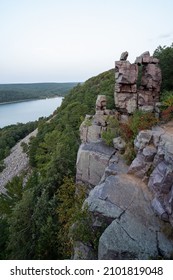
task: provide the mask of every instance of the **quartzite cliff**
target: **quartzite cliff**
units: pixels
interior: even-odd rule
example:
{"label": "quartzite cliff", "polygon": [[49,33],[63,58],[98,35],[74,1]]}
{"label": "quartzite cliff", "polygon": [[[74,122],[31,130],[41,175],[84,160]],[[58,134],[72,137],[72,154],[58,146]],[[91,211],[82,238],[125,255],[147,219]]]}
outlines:
{"label": "quartzite cliff", "polygon": [[[114,95],[115,103],[115,110],[106,110],[106,97],[103,95],[98,96],[96,103],[96,111],[94,116],[87,115],[80,128],[81,145],[78,152],[77,161],[77,170],[76,179],[79,184],[85,184],[88,188],[88,196],[84,204],[87,204],[93,217],[93,227],[101,227],[106,224],[106,229],[104,229],[99,240],[97,256],[92,254],[92,250],[89,244],[85,244],[79,241],[74,248],[74,259],[95,259],[145,259],[161,257],[167,259],[171,258],[173,253],[173,239],[171,235],[173,224],[173,122],[164,125],[154,127],[150,130],[144,130],[139,133],[134,142],[134,146],[136,151],[136,157],[130,165],[126,165],[121,152],[124,148],[126,144],[121,137],[115,137],[113,140],[114,147],[106,146],[101,137],[102,132],[107,130],[107,122],[108,116],[116,115],[123,122],[127,121],[129,114],[133,114],[136,109],[154,113],[158,118],[159,114],[159,100],[161,80],[161,73],[158,60],[150,56],[149,51],[136,58],[136,62],[132,64],[127,60],[128,52],[123,52],[119,61],[115,61],[115,91]],[[137,86],[139,66],[142,68],[142,74],[140,80],[140,87]]]}

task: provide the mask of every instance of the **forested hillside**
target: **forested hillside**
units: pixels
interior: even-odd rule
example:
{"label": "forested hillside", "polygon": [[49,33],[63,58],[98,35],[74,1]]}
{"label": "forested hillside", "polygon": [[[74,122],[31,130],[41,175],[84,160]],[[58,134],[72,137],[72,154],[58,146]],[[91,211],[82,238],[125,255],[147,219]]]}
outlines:
{"label": "forested hillside", "polygon": [[[57,109],[56,115],[49,123],[45,122],[40,123],[38,127],[38,134],[36,138],[32,140],[29,150],[30,163],[34,171],[23,191],[21,187],[21,179],[16,179],[7,185],[9,192],[9,197],[15,197],[15,201],[2,195],[0,202],[1,222],[0,226],[1,236],[0,240],[1,258],[24,259],[56,259],[69,258],[71,253],[67,229],[75,217],[78,206],[74,204],[75,192],[75,167],[77,151],[80,143],[79,138],[79,127],[85,115],[94,112],[96,99],[98,94],[106,94],[108,97],[108,105],[111,109],[113,105],[114,77],[114,70],[110,70],[90,79],[81,85],[77,85],[64,99],[61,107]],[[62,205],[62,201],[68,204],[65,214]],[[15,184],[15,188],[11,187]],[[13,194],[17,191],[16,195]]]}
{"label": "forested hillside", "polygon": [[74,87],[77,83],[34,83],[30,84],[0,84],[0,103],[10,102],[14,102],[24,100],[37,99],[48,98],[58,96],[65,96],[68,92],[68,91]]}

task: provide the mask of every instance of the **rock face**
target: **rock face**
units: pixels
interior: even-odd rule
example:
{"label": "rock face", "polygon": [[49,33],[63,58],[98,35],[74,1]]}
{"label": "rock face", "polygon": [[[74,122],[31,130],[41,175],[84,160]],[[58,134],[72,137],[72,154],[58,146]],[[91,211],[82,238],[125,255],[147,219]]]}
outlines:
{"label": "rock face", "polygon": [[[161,75],[161,71],[158,65],[159,61],[151,56],[148,51],[139,56],[136,60],[134,64],[132,64],[128,61],[126,61],[127,55],[126,53],[122,53],[120,60],[115,62],[115,80],[116,80],[114,97],[115,101],[115,105],[118,111],[125,114],[129,114],[133,113],[137,108],[142,109],[148,111],[155,111],[156,104],[159,100],[160,89],[162,76]],[[139,89],[137,88],[138,68],[139,65],[142,65],[142,75]]]}
{"label": "rock face", "polygon": [[112,176],[107,177],[104,183],[97,185],[90,193],[86,201],[89,205],[89,209],[94,215],[95,219],[105,220],[110,223],[110,224],[103,233],[100,238],[98,252],[98,259],[142,259],[155,258],[161,255],[165,258],[169,258],[171,255],[173,247],[173,242],[168,240],[162,231],[163,224],[159,218],[156,218],[151,207],[151,195],[145,183],[143,183],[138,179],[132,176],[125,174]]}
{"label": "rock face", "polygon": [[[80,241],[75,243],[74,254],[74,259],[88,259],[142,259],[157,258],[170,259],[173,255],[173,139],[173,122],[164,126],[156,127],[150,130],[140,131],[134,142],[134,146],[136,151],[136,157],[128,167],[125,163],[122,154],[125,148],[126,144],[122,138],[115,134],[113,141],[113,146],[109,147],[104,144],[101,138],[102,133],[108,129],[109,119],[117,115],[122,122],[128,121],[128,115],[133,113],[137,109],[159,113],[159,98],[161,79],[161,74],[158,64],[158,60],[150,56],[149,52],[144,53],[132,64],[126,60],[129,53],[125,52],[121,56],[120,61],[116,61],[115,72],[116,83],[115,90],[115,103],[117,111],[111,111],[106,109],[106,97],[103,95],[98,96],[96,103],[96,112],[94,116],[87,116],[80,127],[80,135],[82,143],[78,151],[77,164],[77,172],[76,177],[77,183],[82,183],[88,186],[88,196],[84,202],[84,206],[88,205],[88,209],[92,215],[92,228],[101,230],[101,235],[99,240],[97,256],[96,257],[91,244],[84,244]],[[140,86],[137,90],[138,65],[142,65],[142,76]]]}
{"label": "rock face", "polygon": [[[118,137],[113,139],[114,147],[110,148],[103,143],[99,137],[93,138],[86,137],[87,141],[83,141],[78,153],[77,164],[77,173],[76,178],[78,183],[83,183],[88,186],[88,196],[83,205],[88,205],[89,209],[93,216],[93,227],[101,227],[106,224],[106,228],[100,237],[97,257],[91,247],[80,242],[75,243],[74,254],[75,259],[137,259],[161,258],[168,259],[172,257],[173,249],[173,238],[165,232],[172,233],[173,219],[173,141],[173,123],[170,123],[165,126],[160,127],[156,127],[151,130],[140,131],[134,142],[135,148],[137,153],[136,157],[129,167],[125,163],[121,154],[121,149],[124,148],[124,143]],[[99,126],[102,131],[105,124],[101,120],[106,115],[100,115],[101,117]],[[92,121],[96,118],[93,115]],[[95,125],[91,123],[91,127]]]}
{"label": "rock face", "polygon": [[115,62],[115,76],[116,82],[114,98],[115,100],[115,105],[117,109],[119,109],[120,112],[125,113],[132,113],[137,107],[137,89],[136,85],[138,74],[138,67],[136,64],[132,64],[128,61],[122,60]]}
{"label": "rock face", "polygon": [[95,143],[92,142],[87,144],[82,144],[79,149],[77,159],[77,169],[76,180],[78,184],[83,183],[92,187],[93,186],[97,185],[100,181],[105,171],[105,168],[108,166],[115,151],[113,148],[111,148],[107,147],[103,142]]}
{"label": "rock face", "polygon": [[151,130],[141,131],[136,138],[134,143],[136,148],[138,152],[136,157],[130,166],[128,172],[129,174],[133,174],[137,177],[140,178],[148,184],[148,189],[152,192],[154,197],[151,203],[155,213],[164,221],[169,221],[173,225],[173,136],[173,122],[169,122],[169,123],[163,126],[154,128]]}

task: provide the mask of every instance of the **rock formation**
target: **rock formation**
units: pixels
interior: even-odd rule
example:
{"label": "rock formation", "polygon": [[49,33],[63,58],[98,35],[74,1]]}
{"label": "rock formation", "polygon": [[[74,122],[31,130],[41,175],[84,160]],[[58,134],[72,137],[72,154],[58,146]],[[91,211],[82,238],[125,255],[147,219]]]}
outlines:
{"label": "rock formation", "polygon": [[148,184],[148,189],[152,192],[153,196],[151,203],[155,213],[163,220],[169,222],[173,225],[173,137],[172,139],[173,131],[173,122],[169,122],[169,123],[163,126],[153,128],[152,130],[144,131],[140,132],[135,140],[134,144],[137,151],[137,155],[130,166],[128,173],[133,174],[137,177],[140,178]]}
{"label": "rock formation", "polygon": [[[133,113],[136,109],[140,109],[148,111],[154,111],[156,106],[159,101],[160,88],[161,82],[161,71],[158,65],[159,62],[157,58],[153,58],[148,52],[143,53],[141,56],[137,57],[135,63],[131,64],[130,62],[126,60],[128,53],[126,52],[121,54],[120,61],[115,61],[115,91],[114,96],[116,109],[120,112],[125,114],[129,114]],[[137,88],[138,70],[138,66],[142,66],[142,75],[139,88]]]}
{"label": "rock formation", "polygon": [[[81,239],[76,244],[74,250],[74,258],[93,259],[93,258],[104,259],[146,259],[159,257],[168,259],[172,257],[173,253],[173,239],[171,235],[173,231],[173,142],[173,123],[169,123],[164,126],[156,127],[151,130],[140,131],[134,142],[136,153],[136,157],[128,167],[122,156],[122,152],[126,144],[119,136],[113,139],[113,147],[108,147],[103,141],[101,137],[102,132],[106,130],[108,126],[108,117],[113,117],[117,112],[106,109],[106,97],[102,95],[97,97],[96,106],[96,112],[94,116],[87,115],[80,127],[80,135],[82,143],[78,151],[77,164],[77,172],[76,177],[77,183],[82,183],[88,186],[88,196],[84,203],[92,214],[94,228],[101,228],[106,225],[99,240],[98,251],[97,258],[93,253],[89,244],[82,244]],[[115,73],[116,80],[115,93],[115,104],[118,112],[121,116],[120,120],[124,120],[138,108],[147,111],[156,111],[156,106],[159,98],[161,79],[161,74],[158,64],[158,60],[152,57],[146,52],[136,59],[136,63],[131,64],[126,60],[129,53],[125,52],[121,56],[120,61],[116,62]],[[142,75],[140,87],[137,90],[138,65],[142,65]]]}

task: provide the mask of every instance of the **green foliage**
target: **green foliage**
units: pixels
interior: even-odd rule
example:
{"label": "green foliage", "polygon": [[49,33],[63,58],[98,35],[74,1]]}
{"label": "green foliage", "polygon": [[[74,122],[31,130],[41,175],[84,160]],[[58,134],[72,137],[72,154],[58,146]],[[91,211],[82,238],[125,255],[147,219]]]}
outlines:
{"label": "green foliage", "polygon": [[163,106],[167,107],[172,106],[173,106],[173,91],[164,91],[162,94],[162,101],[161,99]]}
{"label": "green foliage", "polygon": [[2,217],[0,217],[0,260],[2,260],[6,259],[6,250],[8,239],[8,234],[9,234],[8,230],[9,228],[8,223],[6,218]]}
{"label": "green foliage", "polygon": [[141,130],[149,129],[153,126],[157,124],[158,121],[153,113],[149,112],[145,112],[138,110],[136,111],[135,111],[133,115],[129,118],[128,124],[130,131],[131,129],[132,135],[133,140]]}
{"label": "green foliage", "polygon": [[173,106],[170,106],[166,108],[167,109],[162,110],[161,115],[161,119],[163,122],[167,122],[171,120],[172,118],[173,120]]}
{"label": "green foliage", "polygon": [[64,96],[77,84],[75,83],[33,83],[31,84],[1,84],[0,87],[0,103],[21,101],[35,99],[39,99],[58,96]]}
{"label": "green foliage", "polygon": [[130,165],[134,159],[135,159],[136,155],[134,148],[133,141],[129,141],[131,142],[127,142],[124,155],[123,156],[126,162],[126,163]]}
{"label": "green foliage", "polygon": [[101,136],[105,143],[109,146],[113,146],[113,140],[114,138],[119,136],[120,134],[120,125],[118,119],[117,120],[116,116],[108,116],[106,120],[107,124],[107,130],[102,132],[102,135]]}
{"label": "green foliage", "polygon": [[84,123],[85,126],[91,126],[92,124],[92,120],[90,119],[86,119]]}
{"label": "green foliage", "polygon": [[107,130],[102,132],[101,137],[104,141],[106,144],[106,145],[111,146],[113,146],[113,139],[115,138],[115,134],[112,130],[108,128]]}
{"label": "green foliage", "polygon": [[4,215],[9,215],[12,211],[17,202],[21,200],[23,191],[23,177],[19,177],[17,176],[13,178],[11,182],[9,182],[6,186],[6,193],[0,193],[0,212],[1,216]]}
{"label": "green foliage", "polygon": [[57,241],[58,219],[56,214],[57,202],[55,196],[49,193],[49,188],[39,184],[38,182],[38,178],[35,174],[31,181],[27,184],[26,189],[23,193],[22,199],[15,205],[11,214],[8,219],[9,227],[9,234],[7,248],[7,257],[11,259],[52,259],[61,258],[61,254],[59,252],[59,247]]}
{"label": "green foliage", "polygon": [[76,215],[81,209],[85,196],[85,191],[84,187],[80,186],[78,186],[78,192],[76,192],[76,186],[74,182],[74,179],[72,178],[65,177],[63,183],[58,190],[56,195],[57,195],[58,204],[57,211],[60,227],[58,233],[58,237],[60,249],[64,258],[70,258],[72,253],[72,249],[73,241],[71,236],[69,233],[73,224],[74,224]]}
{"label": "green foliage", "polygon": [[21,146],[23,150],[24,153],[27,153],[28,152],[28,148],[29,148],[27,143],[23,142],[21,142]]}
{"label": "green foliage", "polygon": [[103,221],[102,221],[100,227],[94,226],[94,219],[93,214],[89,211],[88,206],[89,205],[86,205],[81,208],[75,214],[75,222],[73,226],[71,231],[71,235],[74,243],[76,241],[81,241],[82,243],[87,245],[91,247],[97,256],[98,249],[98,246],[100,237],[108,225],[108,224]]}
{"label": "green foliage", "polygon": [[128,165],[129,164],[130,164],[135,157],[136,154],[135,154],[133,142],[139,132],[139,131],[152,128],[152,126],[156,125],[158,121],[153,113],[149,112],[145,112],[138,110],[136,111],[135,111],[133,115],[129,118],[128,122],[124,123],[123,123],[120,125],[121,129],[120,128],[120,133],[122,137],[125,141],[126,142],[126,146],[125,150],[124,157]]}
{"label": "green foliage", "polygon": [[[8,230],[7,242],[5,251],[7,259],[64,259],[70,256],[70,241],[68,235],[68,230],[78,214],[77,214],[83,200],[79,198],[75,192],[75,183],[69,180],[74,180],[76,171],[75,169],[77,152],[80,144],[79,135],[79,127],[81,123],[81,118],[84,118],[86,114],[90,114],[94,113],[97,95],[105,93],[108,98],[110,108],[113,104],[114,72],[115,71],[111,70],[90,79],[84,83],[73,88],[70,93],[64,99],[60,108],[57,109],[52,119],[48,122],[41,120],[38,124],[38,135],[30,141],[28,149],[30,164],[34,173],[29,177],[24,189],[22,189],[22,194],[19,200],[17,194],[12,197],[12,202],[8,201],[8,206],[6,211]],[[9,150],[7,143],[3,143],[11,138],[6,135],[2,140],[3,154],[7,148],[7,155]],[[23,138],[23,134],[18,140],[12,141],[13,145],[19,140]],[[64,179],[71,176],[74,179]],[[14,192],[18,192],[18,190],[14,188]],[[0,212],[1,217],[4,212]],[[65,228],[67,230],[64,234]]]}
{"label": "green foliage", "polygon": [[9,222],[9,238],[7,250],[8,258],[11,259],[31,259],[33,258],[33,254],[35,243],[33,232],[33,221],[32,217],[33,211],[33,191],[28,191],[23,193],[23,198],[15,207],[12,214],[9,219],[8,224]]}
{"label": "green foliage", "polygon": [[0,172],[2,172],[4,170],[5,166],[4,162],[2,161],[0,161]]}
{"label": "green foliage", "polygon": [[162,72],[162,90],[169,90],[167,91],[173,90],[173,78],[172,80],[173,74],[173,66],[172,68],[173,62],[173,45],[172,43],[170,47],[164,46],[158,46],[158,47],[154,52],[153,56],[154,56],[160,60],[160,65]]}

